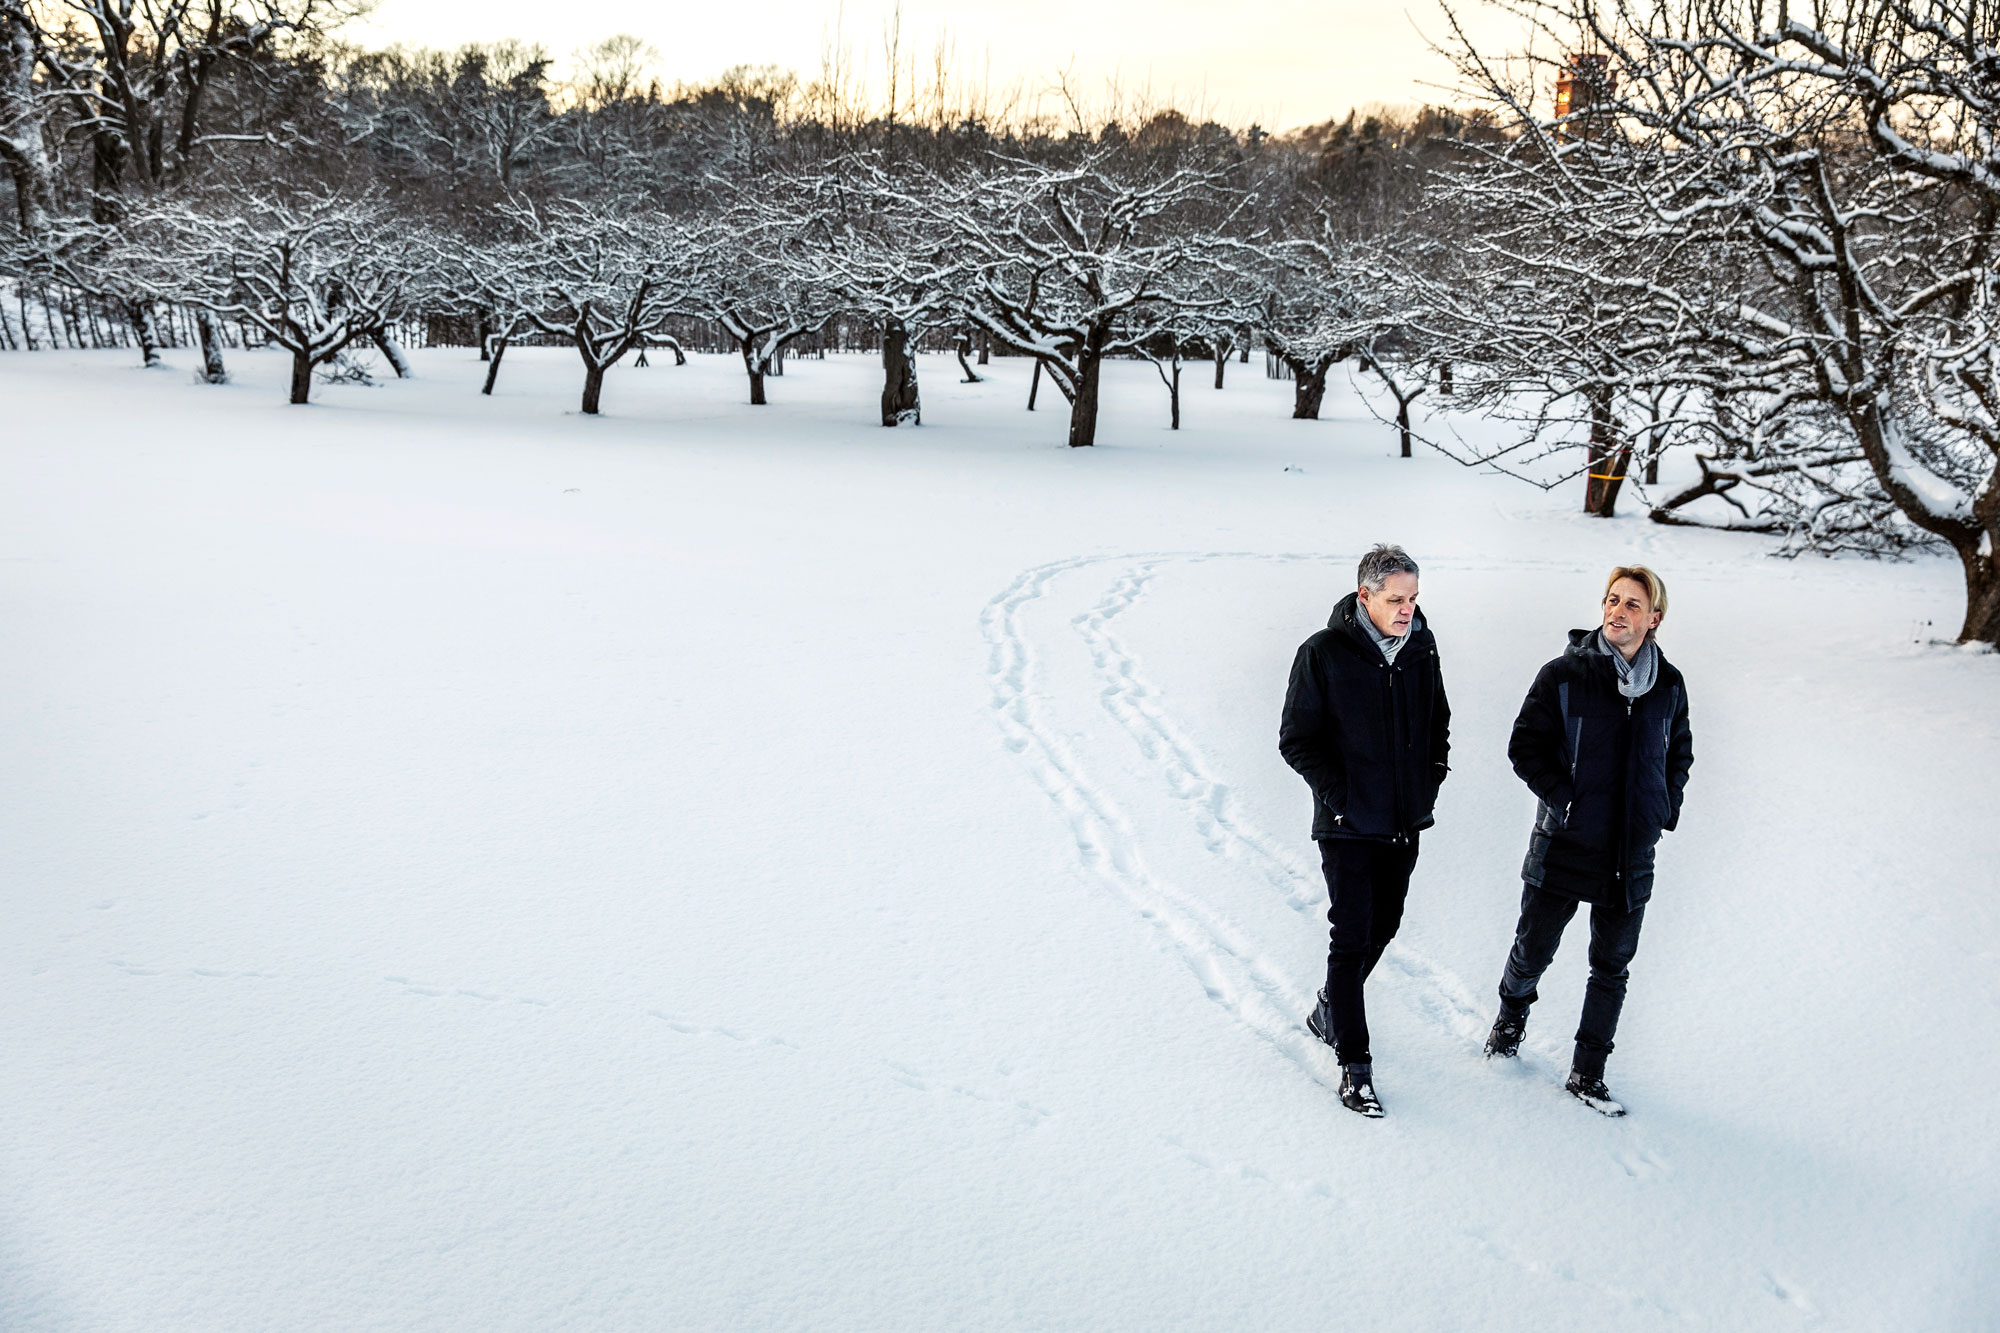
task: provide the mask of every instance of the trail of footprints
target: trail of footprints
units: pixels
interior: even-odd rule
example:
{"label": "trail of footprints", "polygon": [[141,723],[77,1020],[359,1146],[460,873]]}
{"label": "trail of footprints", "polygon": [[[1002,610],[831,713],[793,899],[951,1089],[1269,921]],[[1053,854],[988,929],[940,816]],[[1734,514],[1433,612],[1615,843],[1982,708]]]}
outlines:
{"label": "trail of footprints", "polygon": [[[1300,1027],[1312,993],[1265,954],[1225,915],[1148,868],[1128,820],[1110,793],[1094,781],[1059,730],[1049,723],[1034,691],[1035,650],[1022,623],[1024,611],[1066,573],[1113,561],[1130,564],[1097,603],[1070,620],[1091,655],[1104,708],[1162,776],[1170,795],[1186,804],[1209,852],[1247,865],[1255,877],[1299,915],[1317,915],[1321,893],[1317,883],[1244,816],[1229,789],[1209,772],[1196,746],[1167,716],[1133,655],[1114,633],[1114,622],[1140,602],[1162,565],[1225,560],[1284,562],[1322,560],[1310,555],[1211,552],[1077,557],[1026,570],[990,602],[981,620],[989,645],[990,702],[1008,748],[1024,757],[1037,782],[1065,814],[1082,862],[1103,884],[1127,900],[1169,941],[1212,998],[1304,1073],[1331,1088],[1339,1074],[1330,1053]],[[1406,945],[1396,944],[1384,961],[1411,983],[1423,1013],[1454,1036],[1472,1040],[1484,1031],[1482,1012],[1463,981]]]}

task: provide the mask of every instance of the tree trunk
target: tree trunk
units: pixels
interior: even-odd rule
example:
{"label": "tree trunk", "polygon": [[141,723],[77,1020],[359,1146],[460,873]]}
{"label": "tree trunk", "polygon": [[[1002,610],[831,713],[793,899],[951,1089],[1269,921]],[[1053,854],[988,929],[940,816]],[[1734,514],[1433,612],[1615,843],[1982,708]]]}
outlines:
{"label": "tree trunk", "polygon": [[605,370],[605,366],[586,359],[586,376],[583,389],[581,410],[584,414],[595,415],[599,413],[600,396]]}
{"label": "tree trunk", "polygon": [[1293,362],[1295,393],[1294,419],[1318,419],[1326,389],[1327,376],[1333,362],[1320,362],[1309,366],[1302,362]]}
{"label": "tree trunk", "polygon": [[753,357],[750,343],[746,340],[741,343],[742,354],[750,384],[750,405],[767,405],[765,390],[765,368]]}
{"label": "tree trunk", "polygon": [[967,359],[971,344],[971,335],[962,333],[954,339],[954,350],[964,375],[963,382],[968,384],[982,382],[982,378],[975,372]]}
{"label": "tree trunk", "polygon": [[1087,345],[1079,354],[1076,394],[1071,409],[1068,443],[1072,448],[1094,446],[1099,403],[1099,380],[1102,356],[1100,352]]}
{"label": "tree trunk", "polygon": [[1656,451],[1646,461],[1644,477],[1645,485],[1658,485],[1659,457]]}
{"label": "tree trunk", "polygon": [[921,425],[921,418],[916,369],[908,350],[908,330],[902,319],[890,318],[884,321],[882,352],[885,378],[881,399],[882,426]]}
{"label": "tree trunk", "polygon": [[489,367],[481,392],[488,396],[492,395],[503,357],[509,341],[504,335],[492,341]]}
{"label": "tree trunk", "polygon": [[991,337],[989,333],[982,331],[980,338],[979,351],[977,363],[982,366],[990,364]]}
{"label": "tree trunk", "polygon": [[221,335],[210,312],[204,309],[197,311],[195,316],[203,362],[203,380],[210,384],[222,384],[227,380]]}
{"label": "tree trunk", "polygon": [[133,331],[139,342],[145,367],[158,368],[161,363],[159,339],[155,304],[150,301],[135,301],[130,304],[130,320]]}
{"label": "tree trunk", "polygon": [[1620,446],[1612,413],[1613,401],[1609,392],[1597,392],[1592,398],[1585,513],[1606,518],[1614,516],[1616,499],[1630,463],[1632,448],[1629,442]]}
{"label": "tree trunk", "polygon": [[1214,389],[1219,390],[1224,388],[1225,369],[1228,362],[1229,348],[1225,345],[1217,345],[1214,363]]}
{"label": "tree trunk", "polygon": [[1035,410],[1040,381],[1043,373],[1043,364],[1041,359],[1036,357],[1031,380],[1031,386],[1027,404],[1027,410],[1031,411]]}
{"label": "tree trunk", "polygon": [[1450,362],[1441,362],[1438,368],[1438,390],[1441,395],[1450,396],[1454,393],[1453,369]]}
{"label": "tree trunk", "polygon": [[1248,364],[1250,355],[1250,347],[1249,342],[1247,339],[1239,350],[1239,364]]}
{"label": "tree trunk", "polygon": [[412,379],[412,372],[408,361],[401,348],[386,330],[377,330],[371,334],[371,339],[395,372],[397,379]]}
{"label": "tree trunk", "polygon": [[1400,436],[1401,458],[1412,458],[1412,438],[1409,407],[1408,400],[1399,399],[1397,420]]}
{"label": "tree trunk", "polygon": [[488,313],[482,310],[478,314],[476,320],[476,339],[479,345],[481,362],[491,359],[491,344],[493,340]]}
{"label": "tree trunk", "polygon": [[0,7],[0,74],[0,124],[7,138],[0,150],[0,164],[7,168],[14,184],[21,233],[32,241],[44,234],[55,211],[56,167],[48,152],[43,133],[47,92],[37,84],[38,56],[36,36],[19,6]]}
{"label": "tree trunk", "polygon": [[295,405],[308,403],[314,364],[309,354],[303,351],[293,351],[293,359],[290,392],[290,402]]}
{"label": "tree trunk", "polygon": [[1959,637],[1960,642],[1980,642],[2000,647],[2000,557],[2000,524],[1989,517],[1978,544],[1959,547],[1959,553],[1964,567],[1967,595],[1967,612]]}
{"label": "tree trunk", "polygon": [[1180,390],[1181,364],[1177,351],[1172,364],[1171,380],[1169,385],[1171,409],[1171,430],[1178,431],[1181,425],[1181,410]]}

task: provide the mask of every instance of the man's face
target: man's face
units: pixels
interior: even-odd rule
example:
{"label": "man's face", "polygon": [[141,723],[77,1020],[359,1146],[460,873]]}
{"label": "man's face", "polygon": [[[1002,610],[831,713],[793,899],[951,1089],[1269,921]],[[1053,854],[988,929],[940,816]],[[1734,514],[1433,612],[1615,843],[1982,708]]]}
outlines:
{"label": "man's face", "polygon": [[1662,615],[1653,609],[1647,589],[1642,583],[1632,579],[1619,579],[1606,593],[1603,604],[1603,634],[1608,643],[1628,659],[1635,654],[1650,632],[1661,623]]}
{"label": "man's face", "polygon": [[1404,636],[1409,632],[1416,608],[1419,583],[1417,575],[1407,573],[1396,573],[1386,576],[1382,590],[1376,591],[1361,585],[1357,591],[1358,600],[1379,632],[1391,636]]}

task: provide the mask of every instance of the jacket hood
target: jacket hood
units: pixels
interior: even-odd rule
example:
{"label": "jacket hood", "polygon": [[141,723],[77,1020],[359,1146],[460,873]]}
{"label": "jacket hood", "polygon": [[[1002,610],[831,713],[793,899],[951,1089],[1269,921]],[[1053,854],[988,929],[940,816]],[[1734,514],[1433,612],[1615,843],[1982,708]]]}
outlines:
{"label": "jacket hood", "polygon": [[[1358,622],[1358,617],[1365,615],[1359,606],[1358,593],[1349,593],[1337,603],[1330,616],[1327,626],[1330,630],[1346,630],[1361,637],[1372,647],[1372,641],[1366,640],[1366,634]],[[1409,635],[1413,637],[1428,628],[1422,609],[1418,609],[1414,613]]]}

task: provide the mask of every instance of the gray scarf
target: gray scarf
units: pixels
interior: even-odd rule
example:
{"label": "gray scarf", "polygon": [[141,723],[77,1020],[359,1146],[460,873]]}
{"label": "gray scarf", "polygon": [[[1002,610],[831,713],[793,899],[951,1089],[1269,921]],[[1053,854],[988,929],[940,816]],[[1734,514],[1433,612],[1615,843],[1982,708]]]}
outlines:
{"label": "gray scarf", "polygon": [[[1396,657],[1409,638],[1410,633],[1400,636],[1385,634],[1376,627],[1366,608],[1357,604],[1356,615],[1365,631],[1389,664],[1393,665]],[[1415,628],[1414,618],[1411,627],[1411,634]]]}
{"label": "gray scarf", "polygon": [[1617,673],[1619,693],[1629,699],[1636,699],[1646,694],[1654,685],[1658,672],[1659,651],[1649,635],[1630,662],[1608,642],[1600,628],[1594,640],[1596,649],[1610,657]]}

